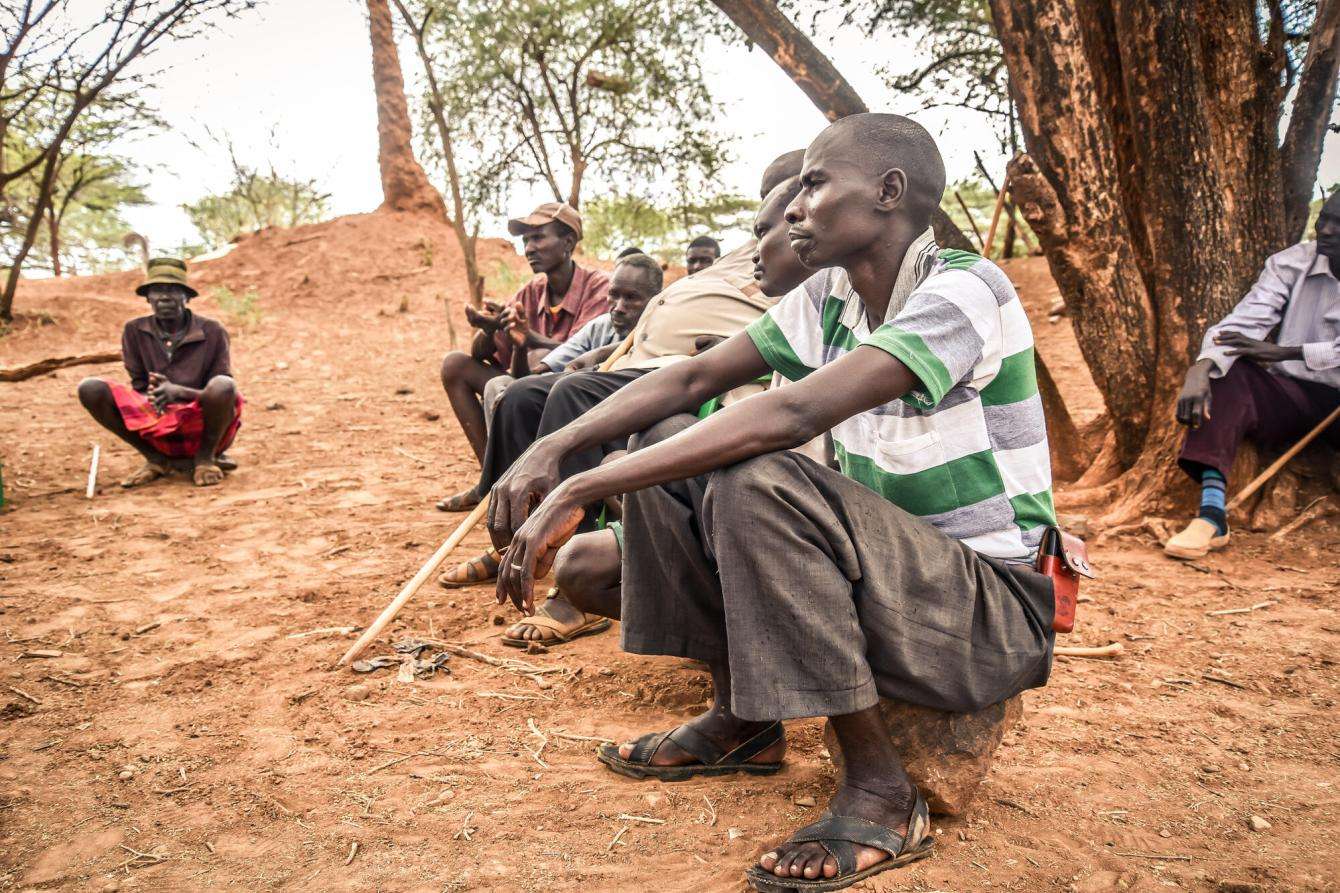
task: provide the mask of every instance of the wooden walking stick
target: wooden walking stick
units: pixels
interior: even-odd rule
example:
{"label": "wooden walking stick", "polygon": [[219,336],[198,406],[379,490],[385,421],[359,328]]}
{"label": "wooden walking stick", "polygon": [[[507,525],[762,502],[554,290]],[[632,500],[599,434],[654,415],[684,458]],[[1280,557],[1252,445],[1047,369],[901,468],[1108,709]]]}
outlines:
{"label": "wooden walking stick", "polygon": [[1277,473],[1293,458],[1340,416],[1340,407],[1339,406],[1278,459],[1262,472],[1228,502],[1225,511],[1232,511],[1253,494]]}
{"label": "wooden walking stick", "polygon": [[94,497],[98,472],[100,455],[100,445],[96,442],[92,444],[92,453],[86,489],[86,499],[91,499]]}
{"label": "wooden walking stick", "polygon": [[[346,665],[359,655],[391,622],[433,573],[485,516],[491,498],[487,494],[411,579],[377,618],[339,660],[337,665]],[[606,372],[631,349],[635,337],[631,333],[600,366],[598,371]]]}
{"label": "wooden walking stick", "polygon": [[994,241],[995,236],[1004,205],[1007,191],[1009,187],[1010,178],[1008,172],[998,194],[996,203],[986,239],[982,252],[984,257],[989,257]]}

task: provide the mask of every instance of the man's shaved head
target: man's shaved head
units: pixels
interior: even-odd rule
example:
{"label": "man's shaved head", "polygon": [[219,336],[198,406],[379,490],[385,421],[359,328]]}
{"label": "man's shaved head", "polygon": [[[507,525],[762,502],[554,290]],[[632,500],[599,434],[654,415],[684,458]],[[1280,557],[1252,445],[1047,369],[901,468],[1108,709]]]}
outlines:
{"label": "man's shaved head", "polygon": [[946,175],[942,156],[932,135],[921,125],[906,117],[885,113],[864,113],[841,118],[820,133],[808,151],[812,153],[822,146],[839,149],[844,157],[857,161],[870,175],[877,177],[892,169],[902,169],[907,181],[907,206],[923,229],[929,223],[931,213],[940,202],[946,186]]}
{"label": "man's shaved head", "polygon": [[791,178],[799,176],[803,165],[805,150],[800,149],[783,154],[770,163],[763,174],[760,192],[760,199],[764,199],[781,183]]}

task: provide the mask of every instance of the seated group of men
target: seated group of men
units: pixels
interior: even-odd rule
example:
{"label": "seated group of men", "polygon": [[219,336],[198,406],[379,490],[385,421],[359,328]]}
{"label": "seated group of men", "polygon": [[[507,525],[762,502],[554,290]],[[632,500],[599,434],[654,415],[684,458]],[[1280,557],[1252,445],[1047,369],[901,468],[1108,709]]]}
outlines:
{"label": "seated group of men", "polygon": [[[883,696],[948,711],[974,711],[1047,682],[1055,643],[1053,582],[1035,568],[1040,542],[1055,525],[1047,438],[1028,319],[1008,277],[990,261],[968,252],[938,249],[927,225],[946,185],[939,148],[922,126],[896,115],[862,113],[827,127],[806,150],[782,155],[765,170],[752,241],[664,289],[659,264],[637,251],[622,256],[609,277],[572,262],[582,220],[566,205],[547,205],[509,224],[539,276],[508,303],[469,314],[477,333],[470,351],[445,357],[442,383],[482,467],[477,484],[440,502],[442,510],[464,511],[488,495],[491,552],[443,575],[446,586],[496,579],[497,602],[511,601],[527,618],[506,632],[509,644],[556,643],[621,622],[622,647],[632,653],[677,656],[705,663],[714,683],[711,709],[686,724],[599,751],[600,762],[626,777],[670,779],[778,772],[786,750],[783,720],[828,716],[845,760],[838,789],[822,814],[746,870],[758,890],[835,890],[928,855],[934,842],[925,801],[905,773],[876,705]],[[1303,427],[1340,401],[1340,198],[1323,207],[1316,244],[1304,243],[1273,257],[1257,287],[1211,335],[1189,378],[1178,415],[1191,426],[1182,467],[1220,495],[1241,437]],[[142,290],[155,314],[126,325],[126,360],[135,390],[91,379],[79,395],[97,419],[145,455],[144,480],[189,457],[198,483],[213,483],[242,406],[228,375],[227,338],[215,324],[189,314],[183,270],[152,275]],[[1212,495],[1170,554],[1200,554],[1227,541],[1227,524]],[[176,420],[169,440],[151,439],[139,416]],[[537,610],[533,589],[552,569],[557,586]],[[806,449],[821,437],[826,445],[817,460]],[[609,369],[594,368],[626,347]]]}

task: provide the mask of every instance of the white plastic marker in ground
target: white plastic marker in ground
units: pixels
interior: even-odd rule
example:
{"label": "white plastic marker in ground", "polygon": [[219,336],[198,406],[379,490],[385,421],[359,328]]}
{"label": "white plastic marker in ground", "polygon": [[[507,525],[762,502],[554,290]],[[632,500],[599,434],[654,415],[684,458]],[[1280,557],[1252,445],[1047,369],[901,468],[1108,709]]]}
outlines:
{"label": "white plastic marker in ground", "polygon": [[86,499],[92,499],[94,495],[100,455],[100,445],[96,443],[91,444],[93,450],[92,455],[86,490]]}

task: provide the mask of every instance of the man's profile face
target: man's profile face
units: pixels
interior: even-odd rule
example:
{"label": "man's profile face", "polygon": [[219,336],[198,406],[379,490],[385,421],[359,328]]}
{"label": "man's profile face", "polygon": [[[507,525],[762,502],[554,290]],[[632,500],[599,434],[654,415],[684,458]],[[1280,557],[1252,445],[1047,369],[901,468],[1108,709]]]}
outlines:
{"label": "man's profile face", "polygon": [[801,178],[801,191],[787,207],[785,216],[792,247],[805,266],[816,269],[840,265],[842,259],[872,244],[887,229],[887,218],[874,212],[879,197],[880,178],[863,168],[855,145],[840,135],[821,134],[806,152]]}
{"label": "man's profile face", "polygon": [[753,233],[757,241],[757,248],[753,256],[754,268],[753,276],[766,296],[773,297],[784,295],[804,281],[813,272],[801,263],[791,245],[785,213],[789,199],[796,185],[796,178],[791,178],[778,186],[764,200],[754,221]]}
{"label": "man's profile face", "polygon": [[695,246],[688,249],[686,253],[686,268],[689,276],[713,265],[719,258],[717,250],[710,246]]}
{"label": "man's profile face", "polygon": [[173,321],[180,320],[184,314],[187,297],[186,291],[179,286],[168,284],[155,284],[149,286],[145,297],[151,308],[156,319],[163,321]]}
{"label": "man's profile face", "polygon": [[1340,192],[1331,197],[1323,204],[1315,226],[1316,231],[1318,252],[1335,262],[1340,262]]}
{"label": "man's profile face", "polygon": [[611,278],[608,293],[608,302],[611,321],[619,337],[625,337],[635,327],[643,311],[654,295],[646,272],[634,266],[624,264],[617,266]]}
{"label": "man's profile face", "polygon": [[533,272],[547,274],[558,269],[569,260],[575,241],[563,226],[553,222],[527,231],[522,236],[523,252]]}

